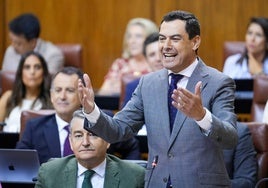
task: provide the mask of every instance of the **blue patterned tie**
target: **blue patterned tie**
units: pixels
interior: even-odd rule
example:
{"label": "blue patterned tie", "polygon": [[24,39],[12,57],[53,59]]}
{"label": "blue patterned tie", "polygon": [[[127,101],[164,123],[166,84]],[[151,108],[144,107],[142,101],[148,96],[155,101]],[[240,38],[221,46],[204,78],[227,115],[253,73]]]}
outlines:
{"label": "blue patterned tie", "polygon": [[63,156],[67,156],[71,154],[73,154],[73,152],[70,147],[69,136],[69,125],[65,126],[64,128],[68,133],[66,138],[64,144]]}
{"label": "blue patterned tie", "polygon": [[169,86],[168,95],[168,104],[169,110],[170,126],[170,132],[172,132],[174,121],[176,116],[177,110],[172,104],[172,100],[171,96],[173,92],[174,89],[177,89],[177,84],[179,80],[183,78],[183,75],[179,74],[176,74],[172,73],[170,75],[171,77],[171,81]]}
{"label": "blue patterned tie", "polygon": [[84,172],[84,179],[82,184],[82,188],[93,188],[92,184],[91,183],[91,178],[95,172],[96,171],[90,170],[88,170]]}

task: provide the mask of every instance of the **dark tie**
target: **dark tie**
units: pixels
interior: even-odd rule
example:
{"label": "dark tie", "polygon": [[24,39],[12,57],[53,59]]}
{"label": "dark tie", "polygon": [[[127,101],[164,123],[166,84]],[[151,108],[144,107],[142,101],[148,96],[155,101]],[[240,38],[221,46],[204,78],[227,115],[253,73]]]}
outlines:
{"label": "dark tie", "polygon": [[90,170],[88,170],[84,172],[84,179],[82,184],[82,188],[93,188],[92,184],[91,183],[91,178],[95,172],[96,171]]}
{"label": "dark tie", "polygon": [[73,152],[70,147],[69,136],[69,125],[66,125],[64,128],[68,133],[66,138],[64,144],[63,156],[67,156],[71,154],[73,154]]}
{"label": "dark tie", "polygon": [[173,92],[174,89],[177,89],[177,84],[179,80],[183,78],[183,75],[177,74],[170,73],[172,74],[170,74],[171,78],[171,81],[169,86],[168,95],[168,104],[169,110],[170,126],[170,132],[172,132],[174,121],[176,116],[177,110],[172,104],[172,100],[171,96]]}

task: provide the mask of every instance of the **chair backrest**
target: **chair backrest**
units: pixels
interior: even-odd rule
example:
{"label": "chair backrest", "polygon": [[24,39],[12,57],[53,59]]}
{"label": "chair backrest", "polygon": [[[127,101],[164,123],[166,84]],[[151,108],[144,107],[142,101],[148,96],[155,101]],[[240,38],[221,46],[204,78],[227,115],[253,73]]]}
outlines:
{"label": "chair backrest", "polygon": [[55,113],[55,110],[53,109],[44,109],[36,111],[32,110],[26,110],[22,111],[21,116],[21,122],[20,135],[20,139],[22,135],[25,129],[25,128],[27,121],[33,118],[40,117],[45,115],[49,115]]}
{"label": "chair backrest", "polygon": [[[254,146],[257,153],[258,170],[257,177],[257,181],[261,180],[263,178],[268,178],[268,134],[268,125],[264,123],[252,122],[245,122],[245,124],[249,127],[252,137]],[[266,187],[267,186],[263,185],[259,187],[263,187],[262,186]]]}
{"label": "chair backrest", "polygon": [[226,58],[232,55],[239,53],[243,53],[245,49],[245,42],[239,41],[226,41],[225,43],[224,41],[223,52],[223,62],[225,62]]}
{"label": "chair backrest", "polygon": [[268,76],[262,75],[263,76],[258,76],[254,78],[253,89],[253,98],[251,110],[251,117],[252,121],[258,122],[262,122],[262,120],[264,112],[265,105],[268,99]]}
{"label": "chair backrest", "polygon": [[5,91],[10,90],[12,90],[13,86],[13,84],[15,80],[16,73],[15,72],[5,71],[1,70],[0,73],[0,80],[1,90],[0,95],[2,95]]}
{"label": "chair backrest", "polygon": [[62,51],[64,55],[65,61],[64,66],[73,66],[81,69],[81,70],[83,69],[82,54],[82,48],[81,44],[71,44],[65,43],[67,44],[61,43],[63,44],[56,44],[56,46],[60,48]]}

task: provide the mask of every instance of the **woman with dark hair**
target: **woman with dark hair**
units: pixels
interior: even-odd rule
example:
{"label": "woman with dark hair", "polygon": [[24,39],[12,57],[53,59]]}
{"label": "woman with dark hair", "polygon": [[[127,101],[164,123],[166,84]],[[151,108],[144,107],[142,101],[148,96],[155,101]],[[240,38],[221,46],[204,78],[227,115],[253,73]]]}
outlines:
{"label": "woman with dark hair", "polygon": [[31,51],[23,55],[20,61],[18,69],[16,75],[14,84],[13,89],[5,92],[2,96],[0,100],[0,122],[4,122],[5,126],[3,128],[3,132],[20,132],[20,119],[21,111],[26,110],[34,110],[47,109],[52,108],[50,99],[50,95],[49,91],[51,78],[48,69],[46,62],[42,56],[39,53]]}
{"label": "woman with dark hair", "polygon": [[235,79],[240,79],[251,78],[257,75],[264,74],[268,74],[268,19],[263,17],[255,17],[250,19],[245,37],[245,44],[246,46],[244,54],[236,54],[231,56],[227,58],[224,64],[223,73],[224,73]]}

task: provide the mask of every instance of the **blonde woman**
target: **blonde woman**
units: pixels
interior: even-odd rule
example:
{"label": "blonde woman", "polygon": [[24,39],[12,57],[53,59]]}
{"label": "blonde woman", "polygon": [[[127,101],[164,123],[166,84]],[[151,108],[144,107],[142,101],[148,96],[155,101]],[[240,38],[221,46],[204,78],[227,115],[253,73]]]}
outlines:
{"label": "blonde woman", "polygon": [[123,50],[122,57],[115,60],[109,70],[99,91],[99,94],[107,95],[120,94],[121,82],[122,75],[127,74],[137,78],[144,74],[150,72],[150,69],[143,54],[143,44],[146,37],[154,32],[158,32],[158,28],[155,23],[148,19],[142,18],[134,18],[129,21],[127,25],[124,37],[123,46]]}

